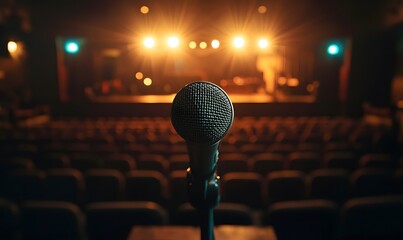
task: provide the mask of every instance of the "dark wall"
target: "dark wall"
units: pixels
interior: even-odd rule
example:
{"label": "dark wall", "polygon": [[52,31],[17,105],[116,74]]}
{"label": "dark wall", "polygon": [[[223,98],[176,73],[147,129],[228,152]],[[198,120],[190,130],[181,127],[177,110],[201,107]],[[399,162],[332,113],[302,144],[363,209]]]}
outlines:
{"label": "dark wall", "polygon": [[366,34],[359,35],[353,38],[352,43],[351,68],[350,72],[348,89],[347,110],[348,114],[352,116],[358,116],[362,115],[362,106],[365,101],[376,107],[390,107],[392,103],[391,94],[391,84],[396,71],[397,57],[397,40],[398,32],[401,26],[396,26],[390,28]]}

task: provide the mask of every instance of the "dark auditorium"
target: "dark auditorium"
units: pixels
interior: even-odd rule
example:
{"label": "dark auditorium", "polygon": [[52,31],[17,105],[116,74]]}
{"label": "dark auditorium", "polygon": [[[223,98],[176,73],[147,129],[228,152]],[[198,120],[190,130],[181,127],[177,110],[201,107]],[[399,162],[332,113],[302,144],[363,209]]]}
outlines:
{"label": "dark auditorium", "polygon": [[0,240],[403,240],[403,0],[87,0],[0,0]]}

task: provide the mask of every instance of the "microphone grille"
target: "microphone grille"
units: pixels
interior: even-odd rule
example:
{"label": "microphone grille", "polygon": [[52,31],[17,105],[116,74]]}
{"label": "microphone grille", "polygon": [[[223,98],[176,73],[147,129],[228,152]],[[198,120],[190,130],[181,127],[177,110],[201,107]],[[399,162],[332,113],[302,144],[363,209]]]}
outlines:
{"label": "microphone grille", "polygon": [[187,141],[198,143],[214,143],[222,139],[230,128],[232,124],[234,113],[232,104],[227,94],[218,86],[209,82],[193,82],[181,89],[174,98],[171,113],[171,121],[178,134]]}

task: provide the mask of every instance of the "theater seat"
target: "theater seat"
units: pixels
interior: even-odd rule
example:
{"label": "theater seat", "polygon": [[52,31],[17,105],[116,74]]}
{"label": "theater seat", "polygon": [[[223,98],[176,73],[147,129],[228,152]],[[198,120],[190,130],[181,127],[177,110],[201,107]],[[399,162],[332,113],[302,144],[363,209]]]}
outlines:
{"label": "theater seat", "polygon": [[289,160],[288,165],[288,169],[293,170],[297,170],[301,171],[305,173],[309,173],[314,170],[318,169],[320,167],[321,163],[320,155],[318,153],[314,152],[293,152],[288,156]]}
{"label": "theater seat", "polygon": [[403,168],[399,168],[401,169],[396,170],[394,177],[395,185],[395,192],[398,194],[403,194]]}
{"label": "theater seat", "polygon": [[107,203],[93,203],[88,205],[87,210],[88,236],[90,240],[108,240],[112,239],[117,240],[126,240],[132,227],[138,225],[165,225],[168,221],[166,212],[162,207],[155,203],[151,202],[111,202]]}
{"label": "theater seat", "polygon": [[0,199],[0,237],[1,239],[5,239],[14,240],[21,239],[20,226],[20,210],[18,206],[14,203],[4,199]]}
{"label": "theater seat", "polygon": [[347,171],[340,169],[321,169],[315,171],[311,173],[309,180],[309,197],[315,199],[324,199],[333,201],[339,204],[342,204],[348,198],[349,194],[349,175]]}
{"label": "theater seat", "polygon": [[83,203],[85,187],[84,179],[80,171],[73,169],[52,169],[48,171],[46,180],[47,200],[60,201],[65,201],[74,203],[80,205]]}
{"label": "theater seat", "polygon": [[143,154],[138,157],[137,166],[139,170],[144,170],[157,171],[165,175],[168,172],[169,168],[169,163],[167,159],[163,156],[159,154]]}
{"label": "theater seat", "polygon": [[355,197],[362,197],[382,195],[393,194],[395,185],[393,173],[391,171],[380,169],[361,169],[354,172],[351,178],[352,192]]}
{"label": "theater seat", "polygon": [[182,170],[181,171],[177,170],[172,172],[169,177],[170,189],[170,208],[174,210],[181,205],[187,202],[188,202],[188,193],[187,184],[188,184],[186,175],[186,171]]}
{"label": "theater seat", "polygon": [[3,176],[5,180],[1,183],[4,193],[4,197],[17,202],[29,200],[42,200],[44,196],[44,185],[45,175],[43,171],[36,170],[30,171],[32,170],[19,170],[14,172],[9,175]]}
{"label": "theater seat", "polygon": [[254,156],[254,161],[252,167],[252,171],[256,173],[258,173],[264,176],[273,171],[284,170],[285,160],[282,154],[264,153],[261,154],[258,154]]}
{"label": "theater seat", "polygon": [[170,172],[171,172],[179,170],[186,170],[189,166],[189,158],[188,154],[174,154],[169,158]]}
{"label": "theater seat", "polygon": [[301,201],[293,201],[277,203],[274,204],[269,208],[263,221],[265,224],[269,224],[273,226],[278,240],[298,240],[302,239],[317,240],[331,240],[335,238],[338,220],[338,209],[334,203],[326,200],[303,200]]}
{"label": "theater seat", "polygon": [[358,160],[358,158],[354,156],[354,154],[348,151],[337,151],[333,152],[330,152],[325,154],[324,159],[324,163],[326,168],[332,168],[343,169],[351,172],[357,169],[359,165]]}
{"label": "theater seat", "polygon": [[136,163],[133,157],[127,154],[112,154],[114,155],[107,156],[104,160],[104,168],[110,169],[114,169],[120,171],[121,173],[125,173],[135,169],[136,167]]}
{"label": "theater seat", "polygon": [[156,171],[137,170],[129,172],[126,176],[126,187],[125,192],[127,200],[138,201],[152,201],[162,205],[166,204],[167,197],[168,183],[166,178],[160,173]]}
{"label": "theater seat", "polygon": [[217,166],[217,171],[218,175],[223,176],[224,176],[229,173],[236,172],[247,172],[249,168],[248,165],[247,158],[233,158],[235,159],[230,159],[222,160],[218,161]]}
{"label": "theater seat", "polygon": [[243,204],[251,208],[256,209],[261,208],[261,200],[262,180],[260,175],[256,173],[249,173],[235,172],[226,174],[222,179],[222,191],[222,201],[225,202]]}
{"label": "theater seat", "polygon": [[357,239],[364,240],[383,240],[381,239],[394,240],[403,239],[403,196],[379,196],[377,197],[371,197],[352,199],[345,203],[341,211],[341,239],[346,240],[353,240]]}
{"label": "theater seat", "polygon": [[9,173],[13,171],[20,170],[33,170],[35,169],[35,165],[32,159],[26,158],[11,158],[13,159],[8,159],[6,160],[0,159],[0,174],[5,174]]}
{"label": "theater seat", "polygon": [[70,240],[82,240],[86,239],[85,232],[85,222],[83,214],[77,206],[71,203],[63,202],[36,201],[34,202],[26,202],[21,206],[22,210],[23,233],[24,239],[35,240],[51,239]]}
{"label": "theater seat", "polygon": [[120,171],[111,169],[95,169],[87,171],[85,175],[86,193],[86,198],[87,202],[115,201],[121,200],[123,199],[123,195],[125,183],[125,177]]}
{"label": "theater seat", "polygon": [[366,154],[360,158],[360,167],[366,168],[385,169],[392,169],[395,165],[394,161],[393,161],[391,156],[387,154]]}
{"label": "theater seat", "polygon": [[276,202],[282,201],[299,200],[304,199],[306,194],[305,180],[305,176],[302,172],[293,170],[285,170],[273,172],[268,174],[265,179],[263,188],[264,200],[266,204],[270,204]]}

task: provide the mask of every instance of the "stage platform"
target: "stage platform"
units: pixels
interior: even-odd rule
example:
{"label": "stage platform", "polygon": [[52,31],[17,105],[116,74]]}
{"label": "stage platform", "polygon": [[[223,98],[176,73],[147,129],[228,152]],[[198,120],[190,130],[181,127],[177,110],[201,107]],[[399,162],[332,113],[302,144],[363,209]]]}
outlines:
{"label": "stage platform", "polygon": [[[89,117],[170,117],[171,107],[175,94],[169,95],[154,95],[120,96],[103,96],[91,97],[84,101],[67,102],[54,104],[52,107],[52,112],[54,116]],[[236,117],[247,116],[307,116],[330,115],[332,114],[321,112],[321,107],[316,100],[314,96],[303,95],[285,96],[278,95],[274,97],[266,94],[228,94],[233,103]]]}
{"label": "stage platform", "polygon": [[[291,102],[308,103],[315,103],[315,96],[305,95],[290,95],[286,96],[277,94],[276,96],[260,93],[254,94],[228,94],[230,98],[233,103],[265,103],[284,102],[293,103]],[[120,96],[91,96],[90,99],[91,101],[99,103],[172,103],[173,100],[176,94],[172,94],[168,95],[134,95],[130,96],[126,95]]]}

